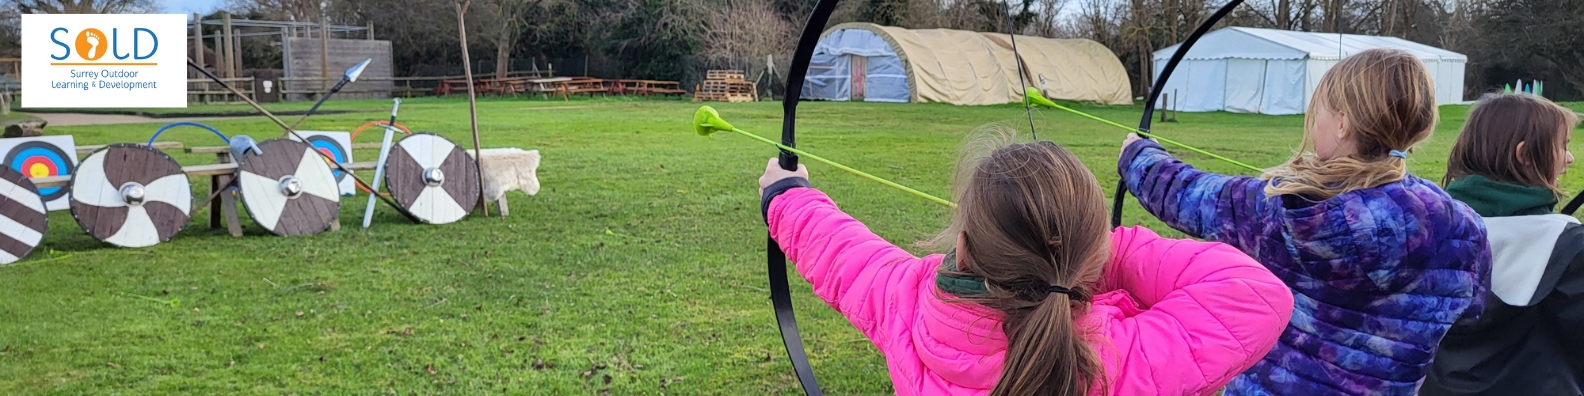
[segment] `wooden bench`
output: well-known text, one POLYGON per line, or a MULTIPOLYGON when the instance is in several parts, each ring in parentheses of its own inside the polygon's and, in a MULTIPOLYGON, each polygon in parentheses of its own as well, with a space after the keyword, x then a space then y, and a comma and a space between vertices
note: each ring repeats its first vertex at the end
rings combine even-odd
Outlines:
MULTIPOLYGON (((184 147, 182 142, 156 142, 150 147, 161 150, 168 149, 176 149, 184 147)), ((88 145, 86 146, 77 146, 76 151, 78 155, 85 155, 104 148, 109 145, 88 145)))
MULTIPOLYGON (((190 176, 204 176, 229 175, 234 173, 239 165, 232 163, 226 163, 224 164, 213 164, 190 166, 182 167, 183 172, 190 176)), ((58 187, 63 187, 69 185, 71 178, 70 174, 61 176, 53 176, 34 178, 29 179, 39 188, 58 187)))

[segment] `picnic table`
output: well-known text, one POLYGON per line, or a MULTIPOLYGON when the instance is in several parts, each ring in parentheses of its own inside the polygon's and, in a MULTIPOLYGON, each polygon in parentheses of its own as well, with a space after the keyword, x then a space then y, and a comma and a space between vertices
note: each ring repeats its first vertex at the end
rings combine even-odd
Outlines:
POLYGON ((479 84, 485 86, 485 91, 495 93, 501 97, 508 93, 516 96, 517 94, 527 92, 529 84, 527 78, 517 78, 504 78, 479 80, 479 84))
POLYGON ((629 94, 646 96, 658 94, 659 95, 681 95, 686 93, 681 89, 680 82, 672 81, 646 80, 615 80, 610 86, 609 93, 614 94, 625 95, 629 94))
POLYGON ((532 78, 526 80, 526 88, 529 93, 534 93, 545 94, 547 98, 553 93, 557 92, 558 87, 557 84, 563 82, 572 81, 572 78, 566 77, 555 77, 551 78, 532 78))
POLYGON ((658 95, 682 95, 686 93, 681 87, 680 82, 674 81, 644 80, 637 80, 637 92, 646 96, 653 94, 658 95))
MULTIPOLYGON (((461 93, 467 91, 468 84, 468 80, 461 79, 455 80, 442 80, 436 89, 436 94, 440 96, 448 96, 453 93, 461 93)), ((483 94, 493 92, 490 85, 481 80, 477 80, 473 82, 475 93, 483 94)))
POLYGON ((574 77, 568 81, 557 82, 554 95, 562 96, 564 100, 568 100, 571 95, 579 93, 587 93, 591 95, 599 92, 602 96, 611 90, 607 85, 607 80, 599 79, 574 77))

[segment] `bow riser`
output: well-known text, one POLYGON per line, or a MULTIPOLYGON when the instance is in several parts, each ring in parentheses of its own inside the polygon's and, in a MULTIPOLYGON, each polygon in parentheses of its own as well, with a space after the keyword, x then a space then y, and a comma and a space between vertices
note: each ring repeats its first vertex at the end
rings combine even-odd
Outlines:
MULTIPOLYGON (((1174 53, 1162 70, 1162 74, 1152 87, 1144 105, 1144 109, 1138 129, 1146 133, 1151 132, 1152 118, 1156 103, 1163 92, 1167 82, 1177 66, 1197 41, 1215 25, 1245 0, 1231 0, 1219 9, 1205 21, 1199 25, 1174 53)), ((1127 194, 1125 176, 1121 174, 1113 196, 1112 219, 1113 227, 1121 226, 1125 198, 1127 194)), ((1148 71, 1141 70, 1141 74, 1148 71)))

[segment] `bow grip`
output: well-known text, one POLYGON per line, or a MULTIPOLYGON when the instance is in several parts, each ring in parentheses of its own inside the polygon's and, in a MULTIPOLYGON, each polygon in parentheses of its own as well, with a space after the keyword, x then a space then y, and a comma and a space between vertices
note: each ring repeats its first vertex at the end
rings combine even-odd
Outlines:
POLYGON ((785 150, 779 150, 779 163, 784 170, 791 171, 796 171, 798 166, 798 161, 799 157, 795 154, 785 150))

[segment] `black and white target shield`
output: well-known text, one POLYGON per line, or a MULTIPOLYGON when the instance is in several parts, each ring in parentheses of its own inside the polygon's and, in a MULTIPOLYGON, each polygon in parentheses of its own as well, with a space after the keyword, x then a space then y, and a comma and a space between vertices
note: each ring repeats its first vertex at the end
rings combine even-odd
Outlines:
POLYGON ((189 181, 178 163, 166 154, 147 146, 132 144, 114 144, 94 152, 82 160, 71 180, 71 213, 87 233, 101 241, 120 247, 147 247, 169 240, 185 226, 188 220, 192 199, 189 181))
POLYGON ((25 175, 8 167, 0 166, 0 265, 10 264, 25 257, 38 246, 47 230, 47 213, 43 199, 37 188, 25 175))
POLYGON ((340 194, 337 180, 329 166, 314 148, 306 143, 285 139, 271 139, 258 143, 260 154, 250 153, 240 160, 238 172, 238 184, 247 212, 260 225, 273 233, 283 236, 312 235, 328 230, 337 218, 340 194))
POLYGON ((446 224, 460 220, 473 210, 478 201, 480 184, 477 178, 477 164, 463 149, 447 139, 431 133, 416 133, 401 139, 390 153, 386 163, 385 180, 392 198, 422 222, 433 224, 446 224))

